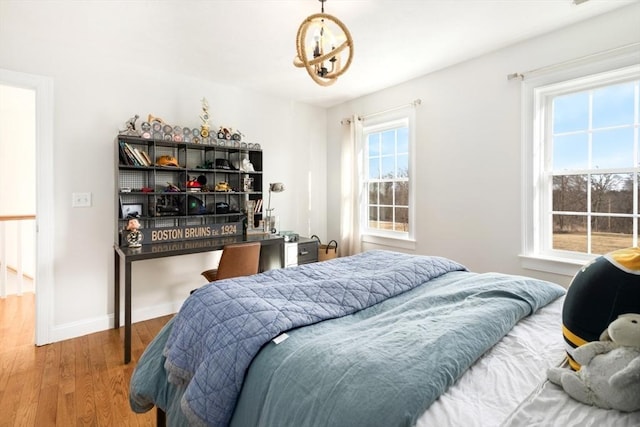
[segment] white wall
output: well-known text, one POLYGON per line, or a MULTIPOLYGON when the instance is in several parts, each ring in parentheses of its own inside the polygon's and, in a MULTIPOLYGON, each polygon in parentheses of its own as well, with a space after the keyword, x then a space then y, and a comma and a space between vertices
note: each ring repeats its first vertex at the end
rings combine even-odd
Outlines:
MULTIPOLYGON (((632 6, 575 26, 382 91, 327 111, 179 74, 160 72, 153 61, 171 60, 171 55, 162 55, 162 47, 151 46, 148 66, 134 66, 120 60, 115 49, 104 50, 118 41, 118 32, 94 33, 82 14, 58 13, 60 3, 0 2, 0 68, 53 77, 54 84, 55 119, 54 126, 55 280, 52 336, 57 340, 107 328, 112 324, 114 204, 114 140, 117 130, 131 115, 152 113, 175 125, 197 126, 201 97, 208 98, 214 124, 240 128, 248 141, 259 142, 264 149, 265 182, 283 181, 288 189, 273 199, 283 229, 295 230, 303 235, 338 236, 339 201, 339 163, 340 119, 352 113, 367 114, 422 98, 423 104, 417 109, 418 137, 418 209, 417 252, 450 256, 478 271, 493 270, 534 275, 567 283, 568 277, 539 274, 521 269, 517 258, 520 250, 520 84, 505 80, 508 73, 527 70, 639 40, 640 30, 634 21, 640 6, 632 6), (71 208, 72 192, 92 192, 93 207, 71 208), (75 49, 74 38, 91 37, 98 49, 75 49)), ((134 321, 174 311, 191 288, 202 283, 199 272, 214 261, 215 255, 194 255, 181 258, 142 262, 134 266, 134 321)), ((92 19, 114 19, 118 16, 92 16, 92 19)))
MULTIPOLYGON (((108 328, 113 324, 113 247, 116 210, 114 192, 114 138, 126 120, 135 114, 145 117, 149 112, 172 124, 192 127, 198 125, 202 97, 208 98, 213 125, 225 125, 243 131, 247 141, 260 143, 264 151, 264 183, 279 181, 286 183, 286 191, 277 195, 272 201, 283 229, 295 230, 302 235, 326 231, 325 170, 326 110, 206 81, 189 76, 162 72, 155 68, 153 60, 143 67, 121 62, 101 49, 79 51, 69 47, 73 37, 93 37, 98 47, 117 42, 117 33, 99 34, 75 31, 83 27, 84 17, 67 8, 65 14, 56 14, 56 4, 40 3, 36 12, 33 5, 13 2, 0 6, 0 68, 52 77, 54 82, 54 161, 55 244, 52 339, 58 340, 108 328), (72 192, 92 192, 93 204, 88 208, 71 208, 72 192)), ((133 320, 137 321, 176 311, 191 289, 205 282, 198 274, 216 260, 215 253, 135 263, 133 271, 133 320)))
MULTIPOLYGON (((526 71, 640 41, 640 5, 636 4, 602 16, 498 51, 332 108, 328 111, 328 164, 339 164, 340 119, 354 113, 365 115, 421 99, 423 104, 416 109, 417 169, 412 177, 417 182, 416 209, 418 215, 415 253, 446 256, 458 260, 474 271, 496 271, 534 276, 567 285, 572 277, 549 274, 521 268, 518 256, 521 249, 521 149, 520 84, 516 81, 507 81, 506 74, 526 71)), ((340 199, 337 192, 327 191, 327 203, 330 211, 339 212, 340 199)), ((328 236, 339 236, 339 218, 333 217, 328 220, 328 236)), ((340 174, 327 174, 328 190, 339 188, 340 174)))

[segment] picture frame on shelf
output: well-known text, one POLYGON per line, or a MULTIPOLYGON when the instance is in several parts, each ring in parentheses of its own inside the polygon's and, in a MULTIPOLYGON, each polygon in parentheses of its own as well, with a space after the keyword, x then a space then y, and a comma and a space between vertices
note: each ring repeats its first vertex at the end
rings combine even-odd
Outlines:
POLYGON ((143 207, 142 203, 125 203, 121 205, 121 219, 134 218, 142 217, 143 207))

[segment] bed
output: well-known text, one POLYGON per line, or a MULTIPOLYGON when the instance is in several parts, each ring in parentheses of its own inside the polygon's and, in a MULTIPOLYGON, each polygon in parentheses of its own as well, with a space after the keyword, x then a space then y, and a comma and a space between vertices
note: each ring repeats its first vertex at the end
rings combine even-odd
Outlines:
POLYGON ((156 407, 169 426, 203 425, 228 426, 410 426, 569 425, 578 418, 589 422, 606 419, 606 425, 640 425, 640 416, 589 407, 573 401, 556 387, 545 382, 545 369, 563 363, 564 353, 560 325, 563 291, 559 285, 526 277, 493 273, 475 274, 451 259, 376 250, 348 257, 217 282, 203 287, 189 297, 179 312, 150 343, 134 370, 130 386, 130 405, 135 412, 144 412, 156 407))

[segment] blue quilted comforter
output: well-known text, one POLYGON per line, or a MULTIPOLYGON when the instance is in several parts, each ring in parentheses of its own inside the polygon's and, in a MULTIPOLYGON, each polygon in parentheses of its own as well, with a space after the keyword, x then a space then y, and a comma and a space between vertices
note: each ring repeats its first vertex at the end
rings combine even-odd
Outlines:
POLYGON ((229 424, 248 366, 264 344, 287 330, 354 313, 412 289, 431 279, 452 271, 466 270, 462 265, 445 258, 409 255, 386 251, 369 251, 355 256, 302 266, 292 269, 271 271, 258 275, 222 281, 201 288, 188 299, 176 317, 164 351, 166 359, 165 366, 171 383, 186 387, 181 407, 191 424, 221 426, 229 424))

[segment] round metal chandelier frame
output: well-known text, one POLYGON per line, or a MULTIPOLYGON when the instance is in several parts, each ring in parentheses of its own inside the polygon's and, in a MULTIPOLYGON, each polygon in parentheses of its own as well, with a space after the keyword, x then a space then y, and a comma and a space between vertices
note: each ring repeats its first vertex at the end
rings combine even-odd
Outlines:
MULTIPOLYGON (((335 83, 338 77, 345 73, 351 64, 353 59, 353 41, 350 32, 344 23, 334 16, 324 13, 324 7, 323 12, 311 15, 303 21, 298 30, 296 38, 296 46, 297 54, 294 60, 294 65, 301 68, 304 67, 312 79, 318 84, 322 86, 329 86, 335 83), (305 49, 305 44, 310 29, 318 26, 322 29, 325 27, 327 22, 333 22, 342 32, 346 40, 336 47, 332 47, 331 51, 312 56, 314 58, 309 58, 305 49), (333 65, 332 70, 327 70, 323 65, 328 61, 333 65), (340 60, 341 56, 346 53, 347 57, 343 66, 340 60)), ((323 2, 327 0, 319 0, 323 2)))

